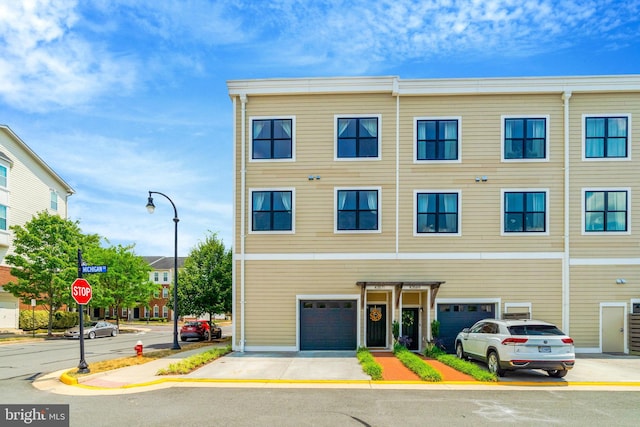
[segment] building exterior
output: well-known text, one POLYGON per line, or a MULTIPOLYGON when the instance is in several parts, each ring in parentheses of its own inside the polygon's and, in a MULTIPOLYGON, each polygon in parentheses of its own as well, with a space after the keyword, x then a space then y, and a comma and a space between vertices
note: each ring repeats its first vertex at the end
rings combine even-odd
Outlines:
MULTIPOLYGON (((149 274, 149 280, 153 283, 158 284, 157 288, 147 306, 140 306, 132 308, 121 308, 118 314, 115 307, 105 308, 94 307, 92 314, 94 318, 119 318, 124 320, 155 319, 166 319, 170 322, 173 318, 173 308, 170 301, 174 276, 174 258, 161 256, 143 256, 142 258, 151 266, 152 270, 149 274)), ((178 257, 178 269, 182 268, 186 257, 178 257)))
POLYGON ((438 321, 441 341, 451 353, 456 332, 484 317, 526 316, 555 323, 574 338, 577 352, 629 352, 628 314, 640 311, 640 154, 635 146, 640 137, 640 75, 622 76, 468 79, 404 79, 389 77, 242 80, 227 82, 233 110, 234 142, 234 350, 258 350, 389 349, 393 344, 393 322, 400 322, 400 335, 409 338, 409 348, 421 351, 432 339, 432 322, 438 321))
POLYGON ((57 214, 67 219, 67 199, 75 191, 57 174, 6 125, 0 125, 0 329, 17 329, 19 325, 19 317, 20 301, 11 294, 3 290, 3 285, 15 279, 10 274, 10 268, 4 261, 5 257, 12 249, 12 234, 9 228, 14 225, 22 225, 31 220, 34 215, 45 210, 52 214, 57 214))

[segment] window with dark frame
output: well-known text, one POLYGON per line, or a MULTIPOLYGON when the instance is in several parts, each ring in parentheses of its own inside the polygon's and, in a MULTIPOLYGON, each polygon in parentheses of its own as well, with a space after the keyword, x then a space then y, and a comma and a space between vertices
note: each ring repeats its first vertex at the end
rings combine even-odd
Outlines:
POLYGON ((544 159, 546 156, 546 118, 506 118, 504 121, 504 159, 544 159))
POLYGON ((627 232, 628 195, 626 191, 585 191, 585 232, 627 232))
POLYGON ((585 117, 585 158, 626 158, 628 155, 628 117, 620 116, 622 117, 585 117))
POLYGON ((529 232, 546 232, 546 192, 504 192, 504 233, 529 232))
POLYGON ((337 158, 376 158, 379 156, 378 127, 378 117, 366 117, 350 118, 345 117, 337 119, 337 158))
POLYGON ((416 201, 417 217, 417 233, 458 233, 458 193, 424 193, 417 193, 416 201))
POLYGON ((292 119, 254 119, 252 122, 252 159, 258 160, 261 159, 292 159, 292 119))
POLYGON ((252 194, 252 231, 288 231, 292 230, 292 191, 254 191, 252 194))
POLYGON ((378 190, 339 190, 337 193, 337 230, 378 230, 378 190))
POLYGON ((417 128, 416 132, 417 138, 417 160, 458 160, 458 119, 430 119, 428 120, 417 120, 416 124, 417 128))

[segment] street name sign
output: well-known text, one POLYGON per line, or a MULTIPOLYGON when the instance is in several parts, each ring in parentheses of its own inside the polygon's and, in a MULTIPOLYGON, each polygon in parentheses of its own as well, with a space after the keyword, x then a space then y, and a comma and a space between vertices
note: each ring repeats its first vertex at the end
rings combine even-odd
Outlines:
POLYGON ((71 291, 73 299, 80 305, 85 305, 91 300, 92 296, 92 290, 91 286, 85 279, 81 278, 77 278, 71 286, 71 291))
POLYGON ((105 265, 83 265, 82 268, 82 272, 83 274, 92 273, 106 273, 107 271, 107 266, 105 265))

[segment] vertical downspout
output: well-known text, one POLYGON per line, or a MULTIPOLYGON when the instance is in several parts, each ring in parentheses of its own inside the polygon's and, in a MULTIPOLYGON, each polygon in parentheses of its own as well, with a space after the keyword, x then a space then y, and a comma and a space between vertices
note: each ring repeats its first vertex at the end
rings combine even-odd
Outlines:
MULTIPOLYGON (((398 78, 394 78, 393 81, 392 95, 396 97, 396 129, 395 133, 396 143, 396 153, 395 166, 396 170, 395 179, 395 252, 395 258, 398 259, 399 255, 399 206, 400 162, 400 141, 399 136, 400 128, 399 124, 400 114, 400 103, 398 78)), ((393 326, 393 322, 396 321, 395 292, 392 295, 391 328, 393 326)), ((402 313, 401 309, 399 315, 401 320, 402 313)))
POLYGON ((398 258, 399 252, 399 195, 400 173, 400 138, 399 140, 400 130, 399 122, 400 116, 400 101, 398 83, 398 79, 394 77, 393 84, 393 94, 396 98, 396 136, 395 134, 396 142, 396 164, 395 187, 396 185, 395 197, 396 201, 395 206, 395 250, 396 258, 398 258))
POLYGON ((565 91, 562 96, 564 103, 564 237, 563 267, 562 288, 562 320, 563 330, 566 334, 570 334, 570 272, 569 268, 570 254, 570 211, 569 207, 570 175, 570 152, 569 111, 569 101, 572 95, 570 91, 565 91))
MULTIPOLYGON (((233 96, 232 99, 232 110, 233 116, 232 120, 233 160, 233 191, 232 214, 234 226, 232 228, 232 249, 233 253, 232 266, 232 313, 237 310, 236 305, 238 300, 236 296, 237 290, 237 273, 236 262, 238 261, 236 225, 237 211, 237 137, 237 97, 233 96)), ((232 318, 232 350, 237 351, 237 343, 236 338, 237 333, 235 328, 239 326, 234 315, 232 318)))
POLYGON ((240 352, 245 352, 245 263, 245 240, 246 236, 245 229, 245 218, 246 214, 245 210, 246 198, 246 108, 247 98, 246 94, 240 94, 241 106, 241 197, 240 208, 241 212, 240 224, 241 264, 240 269, 241 293, 240 297, 241 310, 240 352))

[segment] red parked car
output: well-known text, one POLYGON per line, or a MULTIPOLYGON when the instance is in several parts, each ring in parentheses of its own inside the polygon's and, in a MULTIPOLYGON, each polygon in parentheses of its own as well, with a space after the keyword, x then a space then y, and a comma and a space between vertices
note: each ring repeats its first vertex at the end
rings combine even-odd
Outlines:
POLYGON ((186 341, 190 338, 194 338, 200 340, 209 340, 210 329, 213 328, 213 337, 218 339, 222 337, 222 333, 221 328, 214 323, 213 322, 211 328, 210 327, 209 322, 205 320, 200 320, 196 321, 190 321, 185 323, 182 327, 180 333, 180 337, 182 341, 186 341))

